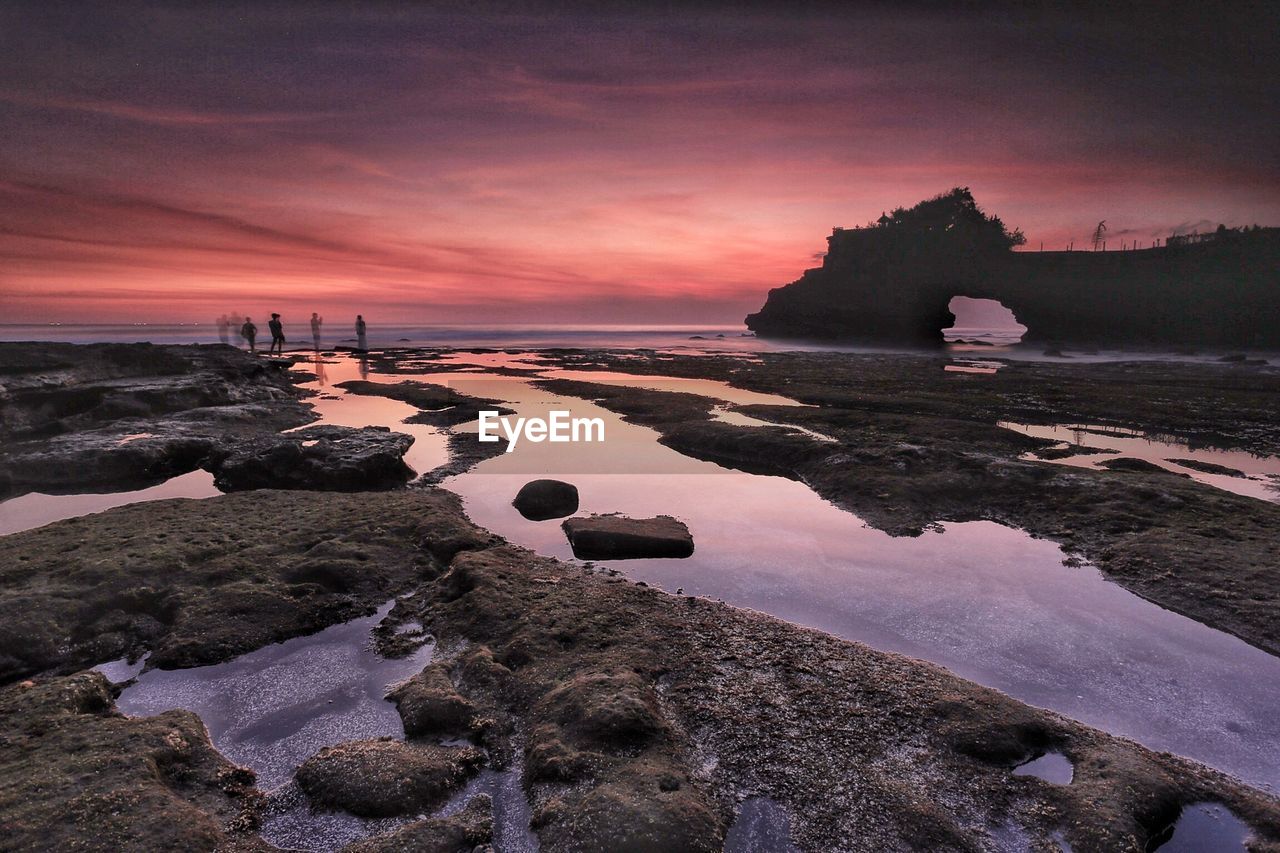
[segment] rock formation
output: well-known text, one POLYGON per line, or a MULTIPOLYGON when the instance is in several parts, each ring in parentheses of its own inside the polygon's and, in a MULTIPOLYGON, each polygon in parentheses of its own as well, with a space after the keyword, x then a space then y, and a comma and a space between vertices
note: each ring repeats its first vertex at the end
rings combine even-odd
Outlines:
POLYGON ((402 459, 414 440, 410 435, 392 432, 386 427, 353 428, 329 425, 311 427, 286 433, 248 439, 217 451, 204 465, 215 474, 215 484, 225 492, 266 488, 329 491, 356 491, 395 488, 411 480, 415 473, 402 459))
POLYGON ((694 549, 694 542, 685 524, 669 516, 637 519, 616 515, 595 515, 567 519, 562 524, 576 558, 587 560, 634 559, 643 558, 682 558, 690 556, 694 549))
POLYGON ((572 484, 552 479, 538 479, 525 484, 520 490, 513 501, 513 506, 527 519, 537 521, 567 517, 578 511, 579 505, 579 494, 577 488, 572 484))
POLYGON ((1008 232, 998 218, 983 215, 967 189, 957 189, 908 210, 898 210, 867 227, 833 231, 822 267, 807 270, 798 281, 771 291, 762 310, 745 318, 748 327, 762 336, 936 344, 942 342, 942 330, 955 322, 947 304, 956 295, 1000 300, 1028 329, 1024 340, 1120 345, 1166 344, 1274 348, 1280 343, 1280 229, 1220 230, 1210 238, 1143 250, 1024 252, 1010 251, 1024 241, 1020 232, 1008 232))

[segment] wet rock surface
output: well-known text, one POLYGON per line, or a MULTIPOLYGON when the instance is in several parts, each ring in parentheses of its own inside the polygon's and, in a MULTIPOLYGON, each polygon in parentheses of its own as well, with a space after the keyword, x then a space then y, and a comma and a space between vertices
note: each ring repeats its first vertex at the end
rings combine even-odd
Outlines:
POLYGON ((1199 460, 1189 459, 1168 459, 1167 461, 1179 466, 1199 471, 1205 473, 1218 474, 1235 478, 1243 478, 1247 476, 1238 469, 1199 460))
POLYGON ((268 643, 311 632, 338 621, 373 612, 378 605, 440 569, 457 551, 484 543, 485 535, 464 523, 457 500, 444 492, 403 492, 368 495, 267 490, 196 501, 164 501, 124 507, 102 514, 63 521, 0 539, 0 682, 47 669, 66 671, 150 651, 149 666, 167 668, 219 662, 268 643))
POLYGON ((346 811, 359 816, 378 817, 425 813, 442 804, 451 792, 460 787, 481 762, 481 754, 473 748, 409 744, 394 739, 351 742, 321 750, 299 767, 296 777, 299 786, 315 805, 346 811))
POLYGON ((443 667, 432 665, 410 679, 394 687, 388 694, 388 698, 396 704, 407 736, 412 737, 432 735, 464 735, 474 728, 476 712, 474 706, 457 692, 443 667))
POLYGON ((276 488, 350 492, 396 488, 411 480, 415 473, 402 460, 414 440, 412 436, 379 427, 354 428, 334 426, 316 426, 283 434, 266 436, 239 442, 226 451, 216 452, 207 464, 215 476, 215 484, 224 491, 276 488))
MULTIPOLYGON (((23 610, 64 625, 67 636, 92 636, 96 610, 63 609, 65 600, 98 595, 103 584, 129 588, 127 568, 101 555, 141 553, 141 541, 122 546, 120 529, 147 521, 150 580, 165 576, 157 567, 187 566, 172 581, 182 603, 167 630, 185 638, 177 647, 190 656, 218 656, 301 628, 285 611, 262 607, 247 618, 230 610, 246 600, 217 579, 220 566, 258 567, 251 587, 278 589, 277 569, 297 569, 321 522, 348 532, 325 548, 357 547, 371 558, 331 568, 350 588, 334 599, 315 589, 310 625, 346 619, 359 600, 362 580, 378 566, 390 573, 378 596, 404 577, 416 594, 395 606, 400 620, 415 618, 438 639, 435 662, 395 692, 411 741, 343 744, 315 764, 306 788, 329 806, 385 813, 433 799, 436 788, 412 780, 418 750, 439 750, 440 726, 415 723, 414 709, 448 708, 455 724, 471 712, 470 728, 499 768, 522 756, 535 829, 547 849, 717 849, 743 796, 770 796, 793 817, 792 837, 800 849, 973 848, 986 844, 986 827, 1014 821, 1033 839, 1064 833, 1076 849, 1138 849, 1184 802, 1221 801, 1270 844, 1280 839, 1280 803, 1189 761, 1152 752, 964 681, 938 668, 709 601, 670 595, 504 545, 467 522, 456 499, 439 490, 364 494, 272 492, 127 508, 6 538, 8 561, 48 551, 75 568, 53 574, 57 596, 27 591, 23 610), (1070 786, 1014 776, 1011 768, 1048 747, 1067 755, 1077 769, 1070 786), (247 518, 288 534, 265 538, 247 554, 241 541, 184 540, 233 521, 255 542, 247 518), (210 616, 198 629, 186 622, 188 606, 210 616), (302 510, 309 505, 325 509, 310 520, 302 510), (228 635, 211 633, 230 622, 228 635)), ((100 825, 147 833, 156 813, 128 764, 116 763, 94 781, 111 793, 112 814, 95 812, 73 825, 78 837, 91 837, 100 825)), ((34 827, 77 813, 78 787, 0 804, 0 823, 28 813, 34 827)), ((255 845, 251 822, 230 822, 220 794, 195 815, 157 833, 231 832, 239 845, 255 845)), ((73 761, 98 716, 63 717, 65 742, 51 741, 52 760, 73 761)), ((421 833, 433 837, 440 825, 424 821, 364 843, 374 850, 421 833)), ((0 770, 4 784, 39 785, 35 766, 18 762, 0 770)), ((0 688, 4 703, 28 689, 17 681, 0 688)), ((443 747, 448 760, 471 766, 454 747, 443 747)), ((66 680, 37 675, 35 689, 66 680)), ((110 716, 108 692, 92 703, 110 716)), ((81 660, 98 656, 94 647, 78 646, 81 660)), ((161 632, 156 654, 173 650, 161 632)), ((24 753, 6 749, 1 760, 17 761, 24 753)))
POLYGON ((113 710, 110 686, 101 674, 86 673, 0 687, 0 846, 11 850, 138 849, 221 850, 234 839, 247 839, 256 825, 262 797, 253 787, 253 773, 230 764, 213 747, 198 716, 183 710, 142 719, 126 718, 113 710))
POLYGON ((146 344, 0 344, 0 498, 31 492, 113 491, 147 486, 199 467, 214 449, 242 437, 267 435, 312 420, 286 370, 291 362, 260 359, 226 346, 157 346, 146 344))
POLYGON ((1013 820, 1033 839, 1064 833, 1076 849, 1140 849, 1171 803, 1190 801, 1212 789, 1268 838, 1280 831, 1280 803, 1212 771, 1098 732, 959 679, 944 670, 705 600, 674 597, 507 547, 462 553, 423 601, 422 617, 447 647, 462 649, 446 665, 457 689, 502 726, 527 731, 526 766, 540 839, 553 849, 576 849, 600 839, 625 847, 627 838, 643 839, 640 849, 720 849, 729 818, 741 796, 771 796, 795 817, 793 837, 799 849, 970 849, 988 846, 985 827, 1013 820), (1076 763, 1075 781, 1064 787, 1012 775, 1012 769, 1050 746, 1076 763))
POLYGON ((596 515, 587 517, 566 519, 562 524, 576 557, 589 560, 650 558, 680 558, 692 555, 694 548, 693 539, 686 525, 678 520, 669 516, 637 519, 614 515, 596 515))
POLYGON ((569 516, 576 512, 579 506, 579 496, 577 488, 569 483, 551 479, 538 479, 525 484, 516 495, 513 504, 524 518, 536 521, 547 520, 569 516))

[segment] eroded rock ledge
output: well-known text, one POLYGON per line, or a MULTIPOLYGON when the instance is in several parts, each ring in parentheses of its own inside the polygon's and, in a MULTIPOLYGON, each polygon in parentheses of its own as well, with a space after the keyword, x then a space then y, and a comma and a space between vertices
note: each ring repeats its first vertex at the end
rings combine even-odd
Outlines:
POLYGON ((200 467, 211 455, 233 444, 308 423, 313 417, 287 369, 292 362, 256 358, 226 345, 160 346, 145 344, 104 344, 0 343, 0 499, 38 490, 49 493, 115 491, 146 487, 200 467))

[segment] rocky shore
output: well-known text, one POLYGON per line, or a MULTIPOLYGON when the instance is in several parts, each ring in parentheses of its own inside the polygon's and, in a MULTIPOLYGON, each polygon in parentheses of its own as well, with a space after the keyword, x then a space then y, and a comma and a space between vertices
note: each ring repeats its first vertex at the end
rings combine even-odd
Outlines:
MULTIPOLYGON (((1256 850, 1280 850, 1280 800, 1191 761, 1151 750, 980 687, 935 666, 700 598, 666 594, 599 568, 539 557, 471 523, 454 494, 426 483, 375 491, 318 491, 299 480, 290 490, 253 489, 215 498, 143 503, 0 537, 0 849, 270 849, 260 836, 266 801, 251 772, 228 763, 189 711, 129 719, 113 707, 119 688, 88 667, 149 652, 146 667, 175 668, 218 662, 361 615, 398 599, 373 638, 383 655, 406 655, 432 636, 435 658, 422 672, 389 692, 404 725, 405 740, 357 740, 316 753, 295 779, 315 807, 358 815, 427 815, 480 768, 518 769, 539 841, 546 850, 719 850, 740 803, 764 797, 790 814, 792 840, 800 849, 1141 850, 1192 803, 1221 802, 1250 826, 1256 850), (1058 753, 1073 765, 1070 785, 1012 773, 1015 766, 1044 753, 1058 753)), ((721 379, 808 405, 736 407, 782 427, 743 427, 715 420, 705 396, 546 379, 557 392, 586 397, 660 431, 664 443, 692 456, 794 476, 880 528, 906 536, 944 520, 995 519, 1061 542, 1131 589, 1276 652, 1280 509, 1159 471, 1066 469, 1020 456, 1046 443, 993 425, 1001 419, 1159 425, 1170 433, 1267 452, 1280 448, 1274 415, 1280 384, 1276 371, 1255 366, 1013 365, 977 378, 944 374, 939 358, 802 354, 637 359, 606 352, 545 353, 554 365, 721 379)), ((118 435, 190 421, 217 437, 218 409, 255 406, 272 415, 244 421, 235 441, 276 447, 275 432, 311 419, 286 373, 214 346, 131 360, 120 354, 30 353, 5 374, 7 433, 5 471, 26 472, 43 448, 87 434, 118 435), (75 412, 48 404, 58 370, 72 386, 112 387, 88 398, 125 400, 139 384, 191 387, 220 375, 224 390, 183 404, 182 391, 130 422, 102 403, 75 412)), ((418 818, 352 848, 468 851, 493 839, 492 802, 479 796, 457 815, 418 818)), ((424 396, 420 386, 367 384, 352 391, 393 395, 455 424, 447 411, 472 402, 424 396)), ((307 456, 321 472, 329 456, 307 456)))
MULTIPOLYGON (((470 738, 499 767, 521 754, 537 831, 546 849, 718 849, 736 801, 766 795, 790 810, 796 843, 813 850, 885 848, 1000 849, 994 838, 1007 830, 1046 850, 1058 835, 1078 849, 1138 849, 1184 805, 1205 800, 1226 803, 1265 839, 1280 840, 1280 802, 1211 770, 1098 732, 961 680, 936 667, 708 601, 671 595, 511 547, 467 522, 455 498, 436 488, 352 496, 298 492, 264 492, 129 507, 0 539, 6 647, 44 636, 53 656, 9 665, 0 697, 5 713, 0 819, 19 848, 48 837, 167 838, 194 849, 251 845, 261 804, 250 775, 219 760, 193 714, 131 720, 113 711, 109 685, 97 674, 62 675, 113 656, 151 648, 148 666, 180 666, 217 660, 371 610, 373 601, 414 590, 392 613, 392 622, 419 618, 439 641, 437 660, 422 677, 394 695, 411 741, 429 746, 443 736, 470 738), (1063 753, 1076 767, 1069 787, 1011 775, 1013 766, 1047 749, 1063 753), (92 790, 76 781, 93 772, 92 790), (261 528, 242 529, 250 513, 261 528)), ((326 801, 378 814, 359 774, 331 774, 321 783, 310 769, 308 783, 326 801)))

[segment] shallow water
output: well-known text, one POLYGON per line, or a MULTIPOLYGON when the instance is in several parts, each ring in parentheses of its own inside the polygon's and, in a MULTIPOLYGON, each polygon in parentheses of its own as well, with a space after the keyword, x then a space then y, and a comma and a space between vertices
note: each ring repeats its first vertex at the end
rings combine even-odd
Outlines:
POLYGON ((1072 782, 1074 774, 1074 767, 1071 761, 1059 752, 1048 752, 1018 766, 1012 771, 1014 775, 1024 775, 1033 776, 1056 785, 1068 785, 1072 782))
POLYGON ((1025 454, 1023 458, 1071 466, 1098 469, 1106 461, 1123 457, 1141 459, 1173 472, 1187 475, 1198 482, 1240 495, 1271 501, 1280 501, 1280 457, 1256 455, 1245 451, 1208 448, 1192 448, 1188 442, 1172 437, 1095 424, 1034 425, 1012 422, 998 422, 998 426, 1031 436, 1059 442, 1062 446, 1075 445, 1101 452, 1079 454, 1057 460, 1040 460, 1033 454, 1025 454), (1234 469, 1246 476, 1242 477, 1201 471, 1177 464, 1177 460, 1188 460, 1214 464, 1234 469))
POLYGON ((735 387, 724 381, 710 379, 636 375, 621 372, 566 369, 547 369, 540 373, 540 378, 571 380, 671 392, 694 394, 738 405, 768 405, 794 407, 804 405, 792 399, 780 395, 758 392, 735 387))
POLYGON ((118 709, 131 716, 149 716, 179 707, 198 713, 207 727, 214 745, 231 761, 255 770, 260 788, 269 789, 288 781, 299 764, 321 748, 347 741, 388 736, 403 738, 403 727, 394 705, 384 699, 388 686, 417 673, 430 661, 433 648, 430 644, 401 659, 382 658, 370 646, 370 632, 394 606, 390 601, 372 615, 329 627, 317 633, 267 646, 224 663, 178 670, 148 670, 117 698, 118 709))
POLYGON ((40 493, 29 493, 0 503, 0 536, 42 526, 59 520, 92 514, 128 504, 172 498, 208 498, 222 493, 213 485, 213 475, 203 470, 197 470, 170 479, 157 485, 137 490, 99 494, 81 494, 51 495, 40 493))
POLYGON ((790 836, 790 817, 786 810, 775 801, 767 797, 751 797, 743 802, 725 837, 724 853, 795 853, 799 850, 792 842, 790 836))
POLYGON ((149 651, 133 662, 125 658, 111 661, 92 667, 94 671, 101 673, 107 680, 114 684, 121 684, 138 676, 143 670, 150 655, 149 651))
POLYGON ((492 799, 494 826, 493 847, 496 853, 534 853, 540 849, 539 839, 530 827, 532 816, 530 806, 521 783, 522 767, 519 763, 500 771, 485 767, 437 814, 447 817, 461 811, 474 796, 487 793, 492 799))
POLYGON ((1154 843, 1148 846, 1148 850, 1158 850, 1162 853, 1225 853, 1232 851, 1244 851, 1251 831, 1248 826, 1225 807, 1216 803, 1200 803, 1184 808, 1169 832, 1154 839, 1154 843))
POLYGON ((315 378, 298 386, 318 395, 306 399, 321 420, 291 430, 304 430, 317 424, 357 427, 384 425, 395 431, 413 436, 414 442, 404 456, 405 463, 420 476, 448 461, 447 434, 429 425, 404 423, 405 419, 418 414, 420 410, 408 403, 383 397, 351 394, 333 387, 338 383, 359 379, 395 385, 404 378, 370 373, 366 359, 317 356, 295 366, 297 372, 310 374, 315 378))

